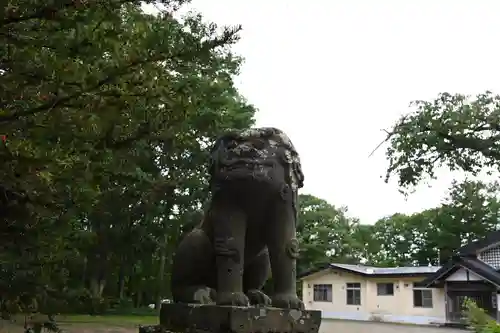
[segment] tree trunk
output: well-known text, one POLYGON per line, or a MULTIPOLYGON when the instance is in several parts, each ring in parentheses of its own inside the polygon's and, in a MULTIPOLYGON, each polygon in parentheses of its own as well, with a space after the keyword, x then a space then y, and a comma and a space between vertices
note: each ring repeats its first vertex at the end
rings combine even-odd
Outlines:
POLYGON ((160 250, 160 260, 157 280, 158 284, 157 287, 157 291, 155 308, 158 312, 159 314, 160 309, 163 289, 164 277, 165 266, 167 251, 167 236, 165 233, 163 240, 160 250))
POLYGON ((97 252, 90 260, 88 264, 89 265, 88 269, 90 277, 90 289, 92 297, 97 298, 101 298, 103 293, 104 288, 106 284, 106 280, 107 272, 106 273, 108 263, 107 260, 107 256, 101 254, 101 253, 97 252))
POLYGON ((82 284, 85 288, 86 285, 87 271, 87 261, 88 263, 87 257, 84 257, 83 267, 82 278, 82 284))
MULTIPOLYGON (((169 230, 169 226, 171 222, 169 218, 165 218, 163 221, 163 229, 164 233, 163 238, 160 249, 160 260, 158 272, 157 283, 157 293, 156 298, 155 307, 159 315, 160 309, 163 290, 165 266, 167 254, 167 249, 168 235, 167 231, 169 230)), ((164 216, 170 216, 172 209, 172 204, 167 204, 164 211, 164 216)), ((169 197, 173 198, 173 189, 171 189, 169 197)))
POLYGON ((123 300, 124 299, 125 289, 125 281, 126 279, 125 274, 125 270, 124 266, 125 264, 126 263, 122 262, 119 269, 118 286, 118 296, 120 300, 123 300))
POLYGON ((118 295, 120 300, 123 300, 125 295, 125 277, 121 277, 119 283, 119 295, 118 295))
POLYGON ((90 289, 92 297, 99 298, 103 297, 102 296, 106 281, 95 276, 90 279, 90 289))
POLYGON ((142 297, 143 295, 142 288, 139 287, 138 291, 137 289, 137 306, 138 308, 142 306, 142 297))

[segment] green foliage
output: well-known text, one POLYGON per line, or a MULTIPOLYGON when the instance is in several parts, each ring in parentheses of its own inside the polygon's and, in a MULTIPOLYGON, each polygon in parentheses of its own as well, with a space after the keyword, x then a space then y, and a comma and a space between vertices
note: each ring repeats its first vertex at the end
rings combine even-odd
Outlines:
POLYGON ((345 208, 338 209, 323 200, 310 195, 301 194, 299 197, 299 223, 297 227, 298 238, 301 245, 301 254, 297 264, 299 274, 326 262, 334 260, 347 262, 354 259, 352 250, 349 246, 351 242, 352 233, 358 222, 354 219, 347 217, 345 208))
POLYGON ((487 92, 472 98, 458 94, 441 93, 434 101, 414 101, 411 105, 415 108, 414 112, 400 118, 389 132, 388 138, 389 144, 386 153, 389 163, 386 180, 393 175, 397 176, 401 187, 405 188, 413 186, 423 180, 428 176, 434 177, 434 171, 441 166, 445 166, 451 170, 462 170, 476 176, 482 170, 498 170, 500 166, 500 134, 498 125, 500 113, 500 96, 487 92))
POLYGON ((499 324, 494 320, 490 320, 483 330, 483 333, 500 333, 500 324, 499 324))
MULTIPOLYGON (((238 38, 239 27, 219 27, 204 21, 199 14, 189 13, 180 19, 178 10, 186 0, 161 1, 164 9, 155 16, 144 14, 136 0, 74 1, 27 1, 9 0, 0 18, 0 133, 8 139, 0 145, 0 275, 0 309, 4 318, 15 313, 44 313, 37 327, 54 324, 46 315, 75 313, 100 314, 149 314, 153 312, 148 306, 170 296, 169 283, 172 254, 183 234, 199 221, 202 204, 207 198, 206 161, 210 144, 219 133, 228 128, 245 128, 252 125, 255 110, 239 93, 232 82, 243 61, 230 50, 238 38)), ((370 225, 362 225, 349 215, 345 207, 337 207, 311 195, 300 195, 298 236, 303 248, 297 269, 301 273, 325 262, 366 263, 381 265, 416 265, 437 264, 439 253, 449 252, 466 242, 498 228, 498 185, 466 182, 454 185, 442 206, 412 215, 395 214, 370 225)), ((399 121, 391 134, 388 155, 390 162, 389 174, 398 174, 401 186, 414 185, 440 163, 476 174, 481 166, 496 167, 497 104, 500 98, 487 93, 470 102, 460 95, 443 94, 435 102, 416 102, 417 111, 399 121)))
POLYGON ((374 263, 376 254, 380 251, 380 245, 373 236, 373 226, 359 223, 358 219, 349 216, 346 206, 337 208, 324 200, 307 194, 300 194, 299 199, 299 223, 297 229, 298 238, 301 245, 301 253, 298 263, 298 274, 330 262, 351 263, 374 263))
POLYGON ((479 308, 475 302, 469 299, 467 299, 464 304, 465 308, 465 315, 468 323, 473 330, 477 333, 500 333, 500 324, 486 313, 483 308, 479 308))
POLYGON ((380 219, 371 225, 361 224, 354 218, 348 217, 345 208, 337 209, 323 200, 309 195, 300 195, 299 200, 300 209, 299 216, 298 237, 301 243, 301 256, 298 262, 299 274, 328 262, 362 263, 380 266, 416 266, 439 265, 453 254, 455 250, 469 242, 484 237, 491 232, 499 229, 500 202, 498 196, 498 186, 495 182, 487 184, 476 181, 465 181, 460 183, 454 182, 441 206, 409 215, 397 214, 380 219))
POLYGON ((94 324, 94 326, 101 325, 110 327, 129 326, 136 328, 141 325, 153 325, 158 324, 158 317, 156 313, 153 315, 115 315, 97 316, 81 315, 61 316, 57 321, 66 324, 78 324, 82 323, 87 324, 94 324))
POLYGON ((500 212, 497 183, 486 184, 475 181, 466 181, 461 183, 454 182, 450 188, 447 196, 441 206, 410 215, 398 214, 378 220, 371 228, 372 242, 374 249, 371 261, 381 265, 395 266, 416 265, 439 265, 441 260, 447 260, 454 252, 458 248, 474 240, 484 237, 489 233, 499 228, 498 219, 500 212))
POLYGON ((116 299, 110 301, 109 308, 105 310, 105 315, 117 315, 138 316, 148 316, 157 314, 156 310, 145 306, 137 308, 134 303, 134 299, 128 298, 126 299, 116 299))
POLYGON ((231 52, 231 47, 238 39, 239 27, 218 28, 194 12, 178 18, 177 10, 186 0, 163 1, 163 10, 155 16, 142 13, 139 0, 84 1, 12 1, 8 2, 0 17, 0 133, 8 139, 0 145, 1 170, 0 175, 0 288, 2 311, 6 313, 34 311, 103 313, 111 307, 109 296, 120 299, 132 298, 137 308, 169 292, 161 287, 167 284, 170 257, 185 221, 184 214, 199 207, 204 195, 207 147, 220 131, 229 128, 244 128, 252 125, 255 109, 240 96, 231 80, 238 72, 242 60, 231 52))

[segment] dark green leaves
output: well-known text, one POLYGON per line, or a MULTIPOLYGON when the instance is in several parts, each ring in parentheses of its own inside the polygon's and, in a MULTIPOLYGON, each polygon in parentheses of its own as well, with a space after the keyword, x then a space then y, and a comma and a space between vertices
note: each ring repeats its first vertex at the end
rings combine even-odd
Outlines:
MULTIPOLYGON (((9 1, 0 17, 0 134, 8 137, 6 144, 0 144, 0 237, 3 271, 12 275, 7 280, 17 285, 8 296, 24 293, 35 299, 45 295, 41 290, 50 287, 61 293, 66 281, 76 288, 90 288, 92 297, 102 298, 106 281, 120 277, 122 285, 121 295, 125 293, 124 277, 136 278, 135 270, 145 272, 141 279, 157 277, 159 257, 168 264, 168 254, 163 249, 172 249, 182 228, 183 214, 198 207, 204 195, 206 146, 226 128, 243 128, 252 124, 255 109, 242 98, 234 86, 232 78, 238 72, 241 60, 231 53, 231 45, 238 40, 239 27, 218 27, 203 21, 201 15, 191 14, 180 20, 174 10, 187 1, 162 1, 164 10, 156 16, 144 14, 136 0, 32 1, 9 1), (73 277, 67 281, 57 275, 63 266, 73 277), (29 249, 35 254, 31 257, 21 256, 29 249), (19 290, 31 283, 33 288, 19 290)), ((142 289, 142 284, 133 280, 130 285, 142 289)), ((0 292, 6 295, 8 287, 1 285, 0 292)))
POLYGON ((397 176, 401 187, 412 187, 428 176, 433 177, 437 167, 444 166, 452 170, 462 170, 476 176, 482 169, 498 171, 500 156, 500 96, 487 92, 472 98, 458 94, 454 95, 447 93, 440 94, 434 101, 416 101, 412 103, 415 111, 401 118, 392 128, 388 137, 389 145, 386 152, 389 162, 386 180, 393 175, 397 176))
POLYGON ((301 254, 298 263, 298 272, 302 273, 323 263, 328 262, 350 262, 355 258, 358 247, 354 248, 353 235, 358 225, 357 220, 347 216, 347 212, 345 207, 337 208, 331 205, 327 202, 311 195, 299 195, 299 223, 297 227, 297 232, 301 248, 301 254))
POLYGON ((480 182, 466 181, 461 183, 455 183, 450 187, 448 195, 442 205, 438 207, 409 215, 397 214, 381 219, 372 226, 365 226, 372 228, 371 240, 376 244, 374 254, 370 261, 383 265, 394 266, 417 265, 425 266, 430 264, 437 265, 442 261, 446 261, 458 248, 469 242, 485 237, 490 232, 499 229, 500 202, 498 198, 498 187, 497 183, 485 184, 480 182))

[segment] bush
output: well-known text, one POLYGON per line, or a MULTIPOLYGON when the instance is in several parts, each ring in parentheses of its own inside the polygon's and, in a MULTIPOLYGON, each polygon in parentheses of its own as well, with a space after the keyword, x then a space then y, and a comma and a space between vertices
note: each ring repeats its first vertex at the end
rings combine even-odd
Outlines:
POLYGON ((134 304, 133 300, 128 298, 123 298, 125 299, 110 299, 109 302, 110 305, 109 310, 119 312, 125 312, 130 311, 134 308, 134 304))
POLYGON ((483 329, 482 333, 500 333, 500 324, 493 320, 490 320, 483 329))
POLYGON ((112 315, 112 314, 117 315, 136 315, 140 316, 147 315, 156 315, 157 313, 155 309, 151 309, 147 307, 141 308, 135 308, 134 303, 132 299, 126 299, 119 300, 119 299, 110 300, 110 306, 106 313, 112 315))
POLYGON ((127 310, 119 309, 110 309, 105 313, 108 315, 115 315, 136 316, 156 316, 157 314, 157 310, 148 308, 149 307, 144 307, 140 308, 135 308, 127 310))
POLYGON ((80 314, 101 315, 105 313, 109 308, 109 300, 105 298, 99 297, 93 297, 88 289, 83 288, 69 291, 66 295, 66 300, 67 308, 57 313, 66 314, 72 314, 76 313, 80 314))
POLYGON ((464 304, 466 309, 464 313, 471 328, 477 333, 500 333, 500 324, 499 324, 481 308, 477 306, 475 302, 469 299, 466 299, 464 304))

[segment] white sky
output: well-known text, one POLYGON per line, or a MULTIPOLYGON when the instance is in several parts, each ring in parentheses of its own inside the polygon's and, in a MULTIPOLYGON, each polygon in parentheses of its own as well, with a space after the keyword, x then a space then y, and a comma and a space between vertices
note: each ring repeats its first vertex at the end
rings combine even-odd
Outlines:
POLYGON ((500 51, 497 34, 500 30, 500 1, 496 0, 404 0, 312 0, 308 1, 278 0, 193 0, 191 7, 202 13, 207 20, 223 25, 243 24, 242 41, 233 49, 246 59, 241 74, 236 80, 241 93, 258 108, 257 126, 273 126, 282 129, 290 136, 301 156, 305 177, 305 187, 301 193, 309 193, 324 199, 337 206, 346 205, 352 215, 359 217, 363 223, 374 223, 378 218, 397 212, 409 213, 436 206, 440 203, 453 176, 444 171, 431 187, 423 186, 406 200, 398 191, 396 184, 385 184, 382 178, 387 167, 383 148, 370 158, 369 154, 385 136, 381 129, 390 127, 400 115, 408 112, 408 102, 417 99, 432 99, 444 91, 474 94, 488 90, 496 92, 500 73, 500 51))

